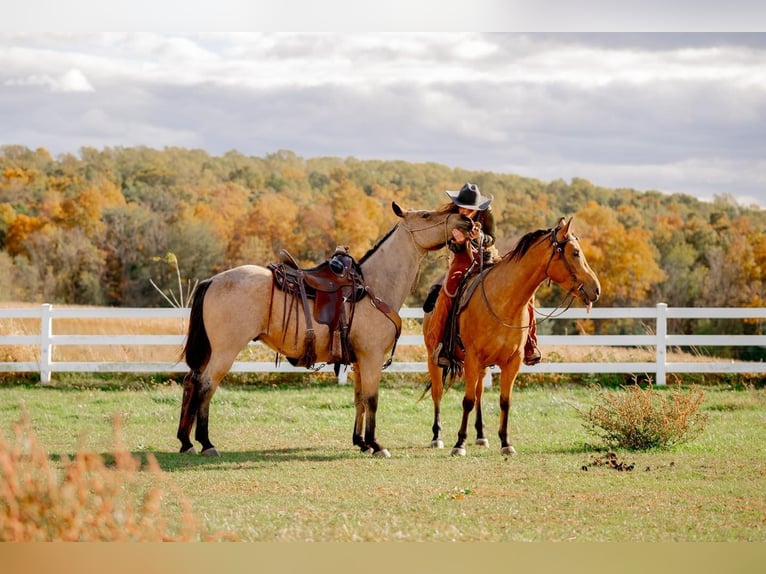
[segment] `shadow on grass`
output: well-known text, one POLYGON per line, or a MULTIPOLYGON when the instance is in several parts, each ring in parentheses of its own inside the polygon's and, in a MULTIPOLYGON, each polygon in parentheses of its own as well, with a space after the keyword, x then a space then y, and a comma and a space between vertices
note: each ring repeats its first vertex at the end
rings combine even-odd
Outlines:
MULTIPOLYGON (((362 453, 354 447, 340 450, 331 450, 314 447, 291 447, 286 448, 240 451, 223 451, 219 457, 196 454, 183 454, 176 451, 156 451, 148 450, 132 451, 131 455, 140 460, 143 469, 148 468, 148 456, 153 455, 163 471, 170 472, 205 469, 209 470, 236 469, 258 464, 270 464, 303 462, 312 463, 365 460, 372 459, 371 455, 362 453)), ((586 443, 574 443, 570 445, 532 445, 528 448, 522 448, 518 454, 511 457, 500 454, 498 445, 492 445, 488 448, 468 444, 468 458, 472 456, 505 458, 510 461, 526 456, 591 454, 601 452, 608 449, 586 443)), ((397 453, 405 458, 413 458, 422 455, 424 463, 436 456, 443 454, 446 459, 462 460, 462 457, 450 457, 449 448, 437 449, 410 445, 401 447, 392 452, 395 458, 397 453)), ((72 453, 49 454, 51 461, 58 462, 65 458, 71 460, 76 456, 72 453)), ((99 454, 107 466, 113 466, 115 458, 114 452, 104 452, 99 454)))
MULTIPOLYGON (((176 452, 161 452, 139 451, 131 453, 142 461, 142 465, 146 467, 147 457, 151 453, 159 464, 163 471, 173 472, 177 471, 206 469, 213 470, 228 468, 237 468, 241 466, 262 463, 270 464, 294 462, 332 462, 365 456, 354 450, 343 452, 330 452, 310 447, 300 448, 291 448, 269 449, 245 451, 223 452, 218 457, 214 457, 197 454, 183 454, 176 452)), ((105 460, 114 457, 110 454, 104 454, 105 460)))

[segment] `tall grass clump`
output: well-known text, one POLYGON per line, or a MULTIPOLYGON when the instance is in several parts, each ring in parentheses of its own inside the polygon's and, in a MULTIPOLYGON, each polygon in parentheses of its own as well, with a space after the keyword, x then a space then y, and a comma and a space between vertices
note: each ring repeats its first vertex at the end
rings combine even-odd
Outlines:
POLYGON ((703 432, 707 422, 707 414, 697 412, 704 398, 704 392, 695 389, 683 390, 679 387, 669 391, 657 391, 651 385, 643 388, 637 384, 625 387, 618 391, 603 390, 599 392, 599 402, 586 411, 578 410, 587 431, 599 437, 606 442, 608 446, 624 448, 632 450, 646 450, 658 448, 667 448, 693 440, 703 432))
POLYGON ((39 541, 194 541, 217 538, 203 533, 199 519, 193 514, 189 502, 177 496, 178 509, 167 509, 168 497, 164 486, 163 473, 153 455, 147 457, 148 474, 153 484, 145 485, 141 461, 124 449, 119 440, 119 421, 115 419, 115 434, 114 461, 107 464, 102 456, 79 449, 72 460, 65 456, 55 465, 37 438, 27 415, 13 425, 13 437, 9 442, 0 433, 0 541, 32 542, 39 541))

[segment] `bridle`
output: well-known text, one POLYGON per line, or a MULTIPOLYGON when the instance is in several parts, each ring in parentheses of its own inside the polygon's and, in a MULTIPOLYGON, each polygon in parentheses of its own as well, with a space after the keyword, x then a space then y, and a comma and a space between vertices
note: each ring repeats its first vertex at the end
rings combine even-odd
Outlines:
MULTIPOLYGON (((566 245, 570 240, 569 236, 565 237, 561 242, 557 239, 556 235, 560 228, 558 227, 552 228, 548 237, 552 246, 551 254, 545 267, 544 273, 549 282, 554 279, 547 273, 554 258, 558 255, 577 287, 571 288, 564 296, 557 306, 548 314, 542 314, 535 311, 539 316, 544 317, 537 322, 540 323, 548 319, 555 318, 563 314, 570 308, 576 297, 577 291, 582 291, 584 283, 580 280, 566 256, 566 245)), ((481 289, 484 301, 493 318, 503 326, 508 328, 521 329, 527 329, 531 326, 513 325, 505 322, 501 317, 499 317, 492 307, 484 287, 484 276, 479 279, 481 285, 481 289)))
POLYGON ((453 213, 447 213, 446 216, 442 222, 436 222, 427 226, 414 229, 404 220, 400 222, 400 223, 409 234, 411 239, 416 247, 423 252, 428 252, 431 248, 427 248, 420 244, 416 238, 416 233, 428 230, 438 226, 444 225, 444 238, 443 242, 446 246, 450 236, 448 222, 453 213))
POLYGON ((582 289, 583 283, 576 274, 572 266, 567 259, 565 253, 566 246, 570 239, 568 234, 560 243, 555 236, 559 228, 557 227, 552 229, 549 237, 552 245, 551 255, 545 267, 545 275, 549 282, 552 280, 548 272, 551 263, 556 255, 560 257, 562 262, 572 278, 574 283, 580 283, 576 290, 582 289))

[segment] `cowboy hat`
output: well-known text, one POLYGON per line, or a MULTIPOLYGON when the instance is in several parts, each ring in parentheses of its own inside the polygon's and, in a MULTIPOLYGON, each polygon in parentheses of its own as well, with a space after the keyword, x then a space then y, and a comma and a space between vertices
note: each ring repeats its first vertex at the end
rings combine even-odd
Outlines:
POLYGON ((471 183, 467 183, 458 191, 453 191, 447 190, 446 192, 456 206, 479 211, 483 211, 487 209, 492 201, 492 197, 487 197, 482 195, 477 185, 471 183))

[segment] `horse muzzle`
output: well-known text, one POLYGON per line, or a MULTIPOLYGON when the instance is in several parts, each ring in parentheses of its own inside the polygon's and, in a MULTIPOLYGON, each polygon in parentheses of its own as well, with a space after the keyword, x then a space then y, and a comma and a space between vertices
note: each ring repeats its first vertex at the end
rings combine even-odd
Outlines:
POLYGON ((589 312, 593 303, 597 301, 600 295, 600 285, 597 284, 589 288, 582 282, 577 289, 576 294, 582 301, 585 304, 587 312, 589 312))

